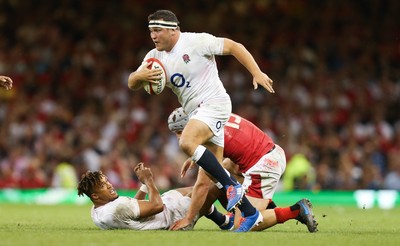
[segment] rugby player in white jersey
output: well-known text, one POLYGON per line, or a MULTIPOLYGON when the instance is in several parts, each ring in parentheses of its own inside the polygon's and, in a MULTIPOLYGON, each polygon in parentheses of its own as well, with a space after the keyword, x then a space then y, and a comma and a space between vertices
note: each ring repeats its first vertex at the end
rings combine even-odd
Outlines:
POLYGON ((143 63, 137 70, 131 73, 128 79, 128 87, 134 91, 143 87, 143 81, 155 83, 160 78, 161 70, 149 70, 145 61, 152 57, 159 59, 163 63, 167 76, 167 85, 176 95, 180 103, 189 116, 189 121, 182 134, 179 141, 180 148, 201 167, 193 190, 191 206, 184 219, 180 220, 171 227, 172 230, 177 230, 191 224, 199 210, 202 206, 207 196, 209 179, 207 173, 216 181, 222 184, 227 194, 227 210, 231 212, 237 205, 244 215, 243 224, 235 231, 240 232, 249 231, 262 220, 262 215, 250 203, 244 195, 244 191, 241 185, 236 182, 227 174, 221 165, 223 157, 224 136, 223 132, 224 126, 229 119, 232 107, 230 98, 219 78, 215 55, 232 55, 252 74, 254 90, 260 85, 273 94, 272 80, 264 73, 260 69, 253 57, 243 45, 227 38, 216 37, 207 33, 192 33, 180 31, 179 22, 174 13, 168 10, 159 10, 148 16, 150 36, 156 47, 148 52, 144 58, 143 63))
MULTIPOLYGON (((96 226, 102 229, 121 229, 144 230, 156 230, 169 229, 173 223, 183 218, 189 208, 191 201, 190 194, 193 187, 187 187, 173 190, 160 194, 154 182, 151 170, 143 165, 143 163, 139 163, 134 170, 138 178, 143 184, 135 197, 119 196, 114 188, 107 178, 101 171, 87 172, 83 175, 78 186, 78 195, 81 196, 85 195, 89 197, 93 204, 91 211, 91 217, 96 226), (145 198, 148 193, 148 199, 145 198)), ((204 215, 208 218, 213 221, 223 230, 229 230, 233 228, 233 219, 227 215, 223 215, 217 210, 213 204, 216 198, 222 194, 215 185, 210 182, 210 192, 207 200, 202 208, 191 224, 184 229, 192 229, 198 218, 204 215)))

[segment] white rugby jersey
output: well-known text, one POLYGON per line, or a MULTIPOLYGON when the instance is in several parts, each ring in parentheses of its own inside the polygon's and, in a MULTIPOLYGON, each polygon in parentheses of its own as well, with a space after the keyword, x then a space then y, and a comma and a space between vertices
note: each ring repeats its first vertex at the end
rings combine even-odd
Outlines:
MULTIPOLYGON (((158 230, 167 229, 175 222, 183 218, 189 208, 191 200, 190 198, 176 191, 172 190, 165 193, 162 196, 164 207, 163 211, 155 215, 143 219, 139 219, 140 212, 137 199, 129 197, 123 196, 118 197, 117 199, 102 206, 97 208, 92 207, 91 214, 92 219, 96 226, 102 229, 122 229, 145 230, 158 230)), ((188 229, 193 229, 194 224, 187 228, 188 229)))
POLYGON ((202 103, 206 103, 213 98, 213 103, 224 102, 222 103, 230 102, 230 98, 225 89, 219 77, 217 66, 215 59, 215 55, 222 55, 224 40, 223 38, 219 38, 207 33, 197 33, 181 32, 179 39, 172 50, 170 52, 153 50, 149 51, 143 61, 151 57, 159 59, 163 64, 167 74, 167 81, 166 86, 171 88, 173 92, 177 95, 179 101, 185 111, 189 114, 202 103))

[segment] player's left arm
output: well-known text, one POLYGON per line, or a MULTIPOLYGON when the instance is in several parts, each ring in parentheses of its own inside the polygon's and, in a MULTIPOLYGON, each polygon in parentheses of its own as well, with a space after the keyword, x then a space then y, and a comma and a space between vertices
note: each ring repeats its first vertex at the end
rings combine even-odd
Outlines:
POLYGON ((139 189, 134 197, 135 199, 140 200, 144 200, 146 197, 147 192, 148 194, 148 190, 146 185, 142 184, 144 185, 142 186, 146 188, 143 188, 142 187, 139 189), (142 190, 145 189, 147 190, 147 191, 142 190))
POLYGON ((253 78, 253 83, 254 89, 258 89, 258 84, 262 86, 266 89, 271 93, 274 93, 274 90, 272 86, 273 82, 269 77, 269 76, 262 72, 254 58, 251 54, 242 44, 227 38, 224 38, 224 42, 223 55, 232 55, 252 74, 253 78))
POLYGON ((144 167, 143 163, 139 163, 135 168, 135 172, 138 178, 142 183, 146 185, 148 192, 149 200, 138 200, 138 202, 140 213, 139 218, 145 218, 156 214, 162 211, 164 207, 162 199, 160 194, 155 184, 151 170, 148 168, 144 167))

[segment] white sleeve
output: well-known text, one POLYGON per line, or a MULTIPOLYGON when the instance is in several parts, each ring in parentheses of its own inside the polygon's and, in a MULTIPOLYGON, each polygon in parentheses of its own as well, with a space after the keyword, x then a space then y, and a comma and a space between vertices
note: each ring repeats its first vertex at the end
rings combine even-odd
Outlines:
POLYGON ((93 207, 91 213, 93 222, 99 227, 103 229, 122 228, 126 228, 132 221, 136 221, 139 219, 140 213, 138 202, 136 199, 129 197, 121 196, 115 200, 95 209, 93 207))
POLYGON ((125 197, 127 198, 123 200, 123 204, 121 204, 121 210, 125 210, 125 213, 121 213, 121 214, 125 214, 127 217, 127 219, 132 219, 136 220, 140 218, 140 210, 139 205, 137 199, 136 199, 129 197, 125 197))
POLYGON ((210 34, 206 33, 200 33, 198 38, 197 41, 201 45, 202 49, 201 53, 203 53, 203 55, 222 55, 223 51, 224 38, 216 37, 210 34))
POLYGON ((137 199, 129 197, 120 197, 116 200, 105 205, 104 206, 103 211, 105 211, 104 215, 105 214, 112 214, 115 219, 116 217, 119 221, 123 222, 127 222, 131 220, 138 220, 140 215, 140 211, 139 206, 137 199))

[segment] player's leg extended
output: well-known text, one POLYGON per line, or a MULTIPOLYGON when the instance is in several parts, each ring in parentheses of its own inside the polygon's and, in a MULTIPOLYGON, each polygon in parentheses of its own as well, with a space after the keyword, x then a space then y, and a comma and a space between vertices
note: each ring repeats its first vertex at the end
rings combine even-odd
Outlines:
POLYGON ((225 187, 231 185, 235 185, 234 181, 232 181, 221 165, 223 152, 223 147, 217 146, 211 150, 207 149, 204 144, 207 143, 210 138, 213 137, 213 133, 208 126, 203 122, 199 120, 195 119, 190 119, 183 131, 181 136, 179 140, 179 144, 181 148, 188 156, 192 156, 193 161, 194 161, 208 173, 225 187))
POLYGON ((228 202, 227 211, 231 210, 238 204, 242 202, 239 206, 243 214, 243 216, 246 220, 241 225, 238 232, 248 231, 260 221, 262 216, 248 201, 244 196, 244 191, 241 186, 232 180, 221 165, 223 152, 223 147, 214 144, 210 147, 211 151, 202 145, 212 138, 214 134, 206 124, 199 120, 195 119, 190 119, 182 133, 179 142, 181 148, 187 155, 191 155, 193 160, 227 189, 228 202))

